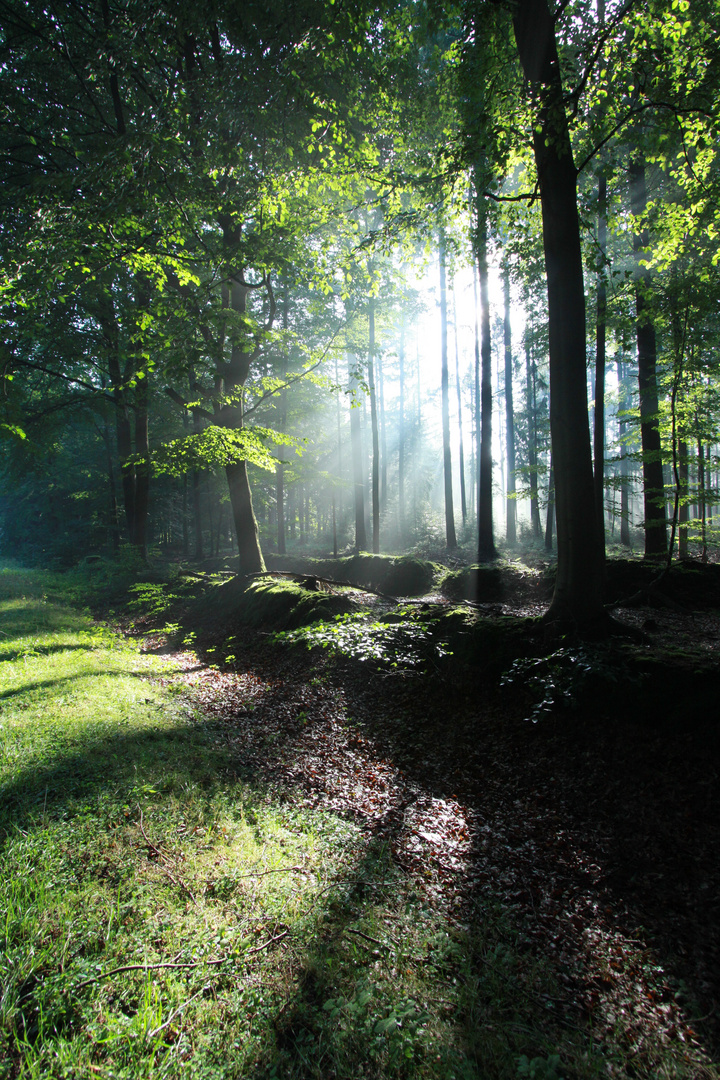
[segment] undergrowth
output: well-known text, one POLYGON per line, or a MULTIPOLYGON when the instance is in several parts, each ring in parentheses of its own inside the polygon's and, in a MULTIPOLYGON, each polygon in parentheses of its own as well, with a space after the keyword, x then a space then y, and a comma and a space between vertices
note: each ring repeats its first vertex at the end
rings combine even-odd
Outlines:
POLYGON ((273 641, 291 644, 305 643, 308 648, 320 647, 360 661, 372 662, 379 667, 402 670, 417 669, 450 654, 448 642, 439 637, 432 626, 422 620, 416 608, 400 608, 381 620, 362 613, 337 615, 332 622, 315 622, 309 626, 274 634, 273 641))

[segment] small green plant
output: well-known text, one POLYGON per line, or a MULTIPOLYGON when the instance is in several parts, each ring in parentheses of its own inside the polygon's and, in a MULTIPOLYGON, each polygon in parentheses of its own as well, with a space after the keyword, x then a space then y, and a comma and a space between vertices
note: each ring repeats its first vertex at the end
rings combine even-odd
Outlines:
POLYGON ((305 627, 272 635, 275 642, 304 643, 309 648, 319 646, 363 662, 374 662, 389 669, 408 670, 423 668, 428 662, 450 654, 446 642, 438 639, 429 627, 421 622, 416 610, 402 609, 392 615, 393 621, 374 620, 364 614, 340 614, 331 622, 317 622, 305 627))
POLYGON ((540 1056, 531 1059, 526 1055, 521 1055, 517 1060, 517 1075, 524 1080, 564 1080, 559 1072, 560 1066, 560 1057, 556 1053, 545 1058, 540 1056))
POLYGON ((523 689, 535 699, 532 710, 526 719, 536 723, 558 711, 573 707, 591 678, 609 682, 617 682, 619 675, 617 658, 605 648, 598 646, 563 647, 547 656, 517 658, 501 678, 500 685, 523 689))

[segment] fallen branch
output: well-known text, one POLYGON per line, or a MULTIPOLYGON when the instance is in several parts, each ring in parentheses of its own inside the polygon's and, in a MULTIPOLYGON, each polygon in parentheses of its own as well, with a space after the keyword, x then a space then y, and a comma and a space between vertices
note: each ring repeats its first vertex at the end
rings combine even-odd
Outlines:
POLYGON ((251 949, 247 950, 247 955, 256 954, 267 948, 274 943, 283 939, 288 935, 289 931, 287 929, 279 934, 269 939, 264 943, 251 949))
POLYGON ((197 901, 193 893, 181 878, 176 878, 172 872, 164 865, 164 857, 162 853, 149 839, 144 829, 142 808, 138 805, 140 813, 140 828, 143 836, 150 850, 155 853, 159 860, 158 866, 169 878, 175 885, 184 891, 196 905, 197 901))
POLYGON ((353 934, 367 941, 377 945, 386 950, 391 952, 390 946, 375 938, 368 935, 361 931, 350 928, 345 928, 345 932, 353 934))
POLYGON ((153 1038, 170 1025, 183 1009, 199 996, 206 990, 210 988, 210 984, 206 984, 198 992, 193 995, 178 1007, 165 1022, 147 1034, 146 1037, 148 1040, 153 1038))
POLYGON ((161 962, 153 964, 133 964, 120 966, 78 983, 73 989, 78 990, 86 986, 106 979, 116 974, 136 970, 148 971, 162 969, 194 969, 200 967, 204 964, 216 966, 230 960, 229 955, 220 958, 206 959, 193 962, 161 962))
POLYGON ((253 872, 241 875, 237 875, 237 879, 257 878, 268 875, 295 872, 306 874, 310 873, 304 867, 298 866, 292 866, 290 867, 272 869, 260 872, 253 872))

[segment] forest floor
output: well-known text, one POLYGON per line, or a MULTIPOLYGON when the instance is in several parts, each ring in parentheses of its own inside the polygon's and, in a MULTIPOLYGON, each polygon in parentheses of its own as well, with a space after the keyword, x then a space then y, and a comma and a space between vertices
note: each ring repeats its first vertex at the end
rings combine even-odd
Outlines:
MULTIPOLYGON (((530 652, 558 656, 556 666, 536 657, 518 661, 516 678, 489 677, 482 660, 431 664, 421 672, 376 666, 371 658, 330 655, 321 649, 284 648, 262 638, 227 665, 186 676, 226 739, 229 769, 258 776, 276 793, 308 807, 325 808, 357 822, 368 839, 380 837, 431 905, 460 926, 471 924, 478 899, 492 897, 512 923, 515 948, 548 962, 557 981, 554 996, 543 999, 556 1031, 586 1029, 607 1055, 607 1075, 716 1075, 706 1069, 720 1054, 720 574, 700 568, 702 582, 674 580, 653 593, 643 564, 622 563, 612 568, 613 618, 636 635, 633 649, 638 665, 630 669, 612 646, 586 650, 554 641, 530 652), (605 667, 604 678, 575 690, 562 685, 564 662, 583 667, 605 667)), ((502 602, 480 605, 483 615, 504 624, 538 616, 546 607, 547 586, 539 573, 506 571, 502 602)), ((233 620, 214 621, 195 640, 196 653, 211 662, 233 636, 233 620)), ((448 604, 434 593, 422 599, 428 605, 448 604)), ((535 1076, 547 1068, 538 1057, 535 1076)))
MULTIPOLYGON (((312 819, 347 822, 352 831, 353 867, 342 872, 353 886, 311 931, 312 949, 290 955, 282 994, 266 971, 271 1036, 251 1068, 202 1072, 202 1076, 511 1078, 670 1077, 716 1080, 720 1075, 720 668, 720 598, 715 574, 652 594, 640 565, 616 573, 617 597, 633 597, 612 614, 633 633, 629 644, 546 641, 535 618, 545 607, 547 587, 539 573, 506 569, 502 599, 479 605, 483 636, 473 639, 467 621, 416 634, 425 663, 415 665, 387 628, 397 626, 388 597, 364 595, 391 660, 360 635, 349 649, 299 630, 293 639, 243 627, 214 593, 169 613, 138 612, 123 628, 171 667, 159 682, 197 708, 219 783, 227 791, 250 785, 268 802, 312 819), (494 625, 510 651, 479 653, 494 625), (372 1003, 396 988, 391 1012, 372 1013, 372 1003), (356 1029, 354 1052, 338 1049, 348 1029, 356 1029), (343 952, 353 942, 352 971, 343 952)), ((449 601, 434 593, 395 606, 417 628, 416 611, 443 612, 449 601)), ((303 936, 287 916, 267 925, 279 951, 303 936)), ((191 878, 168 861, 171 873, 197 894, 191 878)), ((337 622, 338 634, 354 623, 352 614, 337 622)))

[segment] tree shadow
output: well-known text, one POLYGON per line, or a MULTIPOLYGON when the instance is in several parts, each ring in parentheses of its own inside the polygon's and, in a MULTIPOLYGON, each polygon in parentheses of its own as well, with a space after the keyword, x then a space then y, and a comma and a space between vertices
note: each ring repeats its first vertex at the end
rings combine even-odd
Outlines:
MULTIPOLYGON (((473 932, 456 927, 447 943, 407 959, 402 950, 374 938, 379 932, 392 941, 387 927, 368 935, 359 929, 381 903, 394 903, 406 883, 397 859, 409 805, 425 790, 409 791, 400 785, 383 812, 376 814, 343 870, 343 879, 320 891, 315 902, 324 915, 317 937, 304 941, 293 960, 292 989, 273 1017, 275 1038, 257 1066, 256 1076, 314 1077, 404 1074, 408 1049, 420 1054, 421 1039, 408 1039, 417 1009, 414 1002, 379 1000, 371 993, 379 971, 392 978, 391 966, 401 962, 456 974, 462 970, 466 979, 459 1008, 432 1047, 434 1055, 445 1060, 448 1072, 461 1069, 466 1051, 480 1063, 486 1050, 474 1048, 474 1018, 495 1008, 496 1034, 493 1055, 504 1054, 514 1069, 513 1053, 538 1049, 532 1036, 520 1035, 510 1048, 500 1029, 504 1014, 497 1011, 498 985, 492 985, 484 954, 505 930, 490 930, 490 907, 475 911, 473 932), (325 1007, 335 999, 336 1015, 325 1007), (344 971, 342 988, 338 984, 338 970, 344 971), (362 987, 371 988, 365 1002, 362 987)), ((151 785, 153 803, 171 793, 180 799, 188 781, 206 791, 208 800, 220 791, 231 794, 236 784, 238 801, 284 799, 291 806, 303 803, 308 790, 302 782, 267 788, 280 759, 294 753, 299 736, 308 734, 308 725, 284 723, 278 738, 264 741, 262 715, 250 725, 258 738, 254 745, 237 746, 233 719, 185 722, 153 731, 90 735, 82 748, 59 752, 51 763, 34 768, 30 762, 0 793, 0 828, 7 835, 45 826, 49 821, 83 816, 91 801, 108 792, 114 804, 147 799, 146 788, 151 785)), ((552 1031, 543 1003, 526 1002, 525 1012, 511 1003, 523 981, 512 965, 505 972, 504 999, 507 1016, 537 1032, 552 1031)), ((303 675, 291 682, 282 678, 268 688, 259 711, 277 709, 287 718, 286 702, 307 689, 303 675)), ((311 707, 310 734, 317 718, 311 707)))
POLYGON ((0 663, 7 662, 11 663, 19 659, 23 659, 27 657, 45 657, 64 652, 87 651, 93 651, 93 645, 77 644, 63 645, 34 646, 24 649, 18 649, 5 651, 0 647, 0 663))
POLYGON ((531 725, 516 702, 469 677, 452 685, 422 684, 422 694, 411 701, 401 680, 355 680, 356 693, 366 706, 352 711, 408 778, 440 799, 456 798, 475 822, 475 890, 493 890, 512 913, 520 937, 555 969, 573 1004, 577 1024, 591 1023, 600 1031, 616 1005, 637 1016, 627 1023, 628 1054, 645 1021, 658 1021, 668 1044, 682 1056, 688 1027, 698 1033, 698 1041, 712 1057, 720 1050, 720 727, 701 705, 680 720, 673 695, 639 720, 630 694, 619 686, 617 695, 531 725), (637 1000, 647 990, 652 1002, 637 1000))

